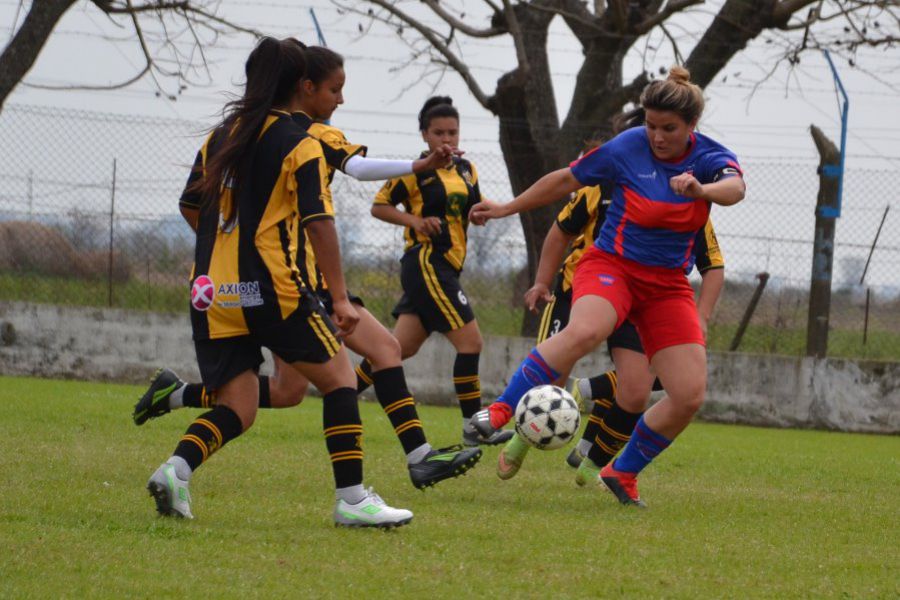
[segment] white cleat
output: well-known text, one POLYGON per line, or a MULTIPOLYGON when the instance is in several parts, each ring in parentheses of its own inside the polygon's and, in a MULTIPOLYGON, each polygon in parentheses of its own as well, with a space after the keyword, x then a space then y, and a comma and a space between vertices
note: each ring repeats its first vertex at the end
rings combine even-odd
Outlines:
POLYGON ((191 512, 191 499, 187 481, 178 478, 174 466, 168 463, 163 463, 153 474, 147 484, 147 489, 155 501, 157 510, 160 515, 192 519, 194 518, 191 512))
POLYGON ((413 519, 413 513, 409 510, 393 508, 387 505, 370 486, 366 491, 366 497, 357 504, 351 504, 339 498, 334 511, 335 526, 354 527, 367 527, 390 528, 399 527, 407 524, 413 519))

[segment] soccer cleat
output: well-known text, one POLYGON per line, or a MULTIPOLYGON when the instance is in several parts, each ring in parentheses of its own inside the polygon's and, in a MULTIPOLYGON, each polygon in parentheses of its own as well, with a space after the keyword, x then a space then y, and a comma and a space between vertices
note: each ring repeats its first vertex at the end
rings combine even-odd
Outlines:
POLYGON ((156 508, 159 515, 178 517, 190 519, 194 518, 191 512, 191 499, 187 481, 178 478, 174 466, 168 463, 163 463, 153 474, 147 484, 147 489, 156 502, 156 508))
POLYGON ((336 526, 353 527, 365 527, 390 528, 399 527, 407 524, 413 519, 413 513, 408 510, 389 507, 370 486, 366 491, 366 495, 358 504, 351 504, 339 498, 334 511, 334 521, 336 526))
POLYGON ((632 505, 644 508, 646 505, 641 499, 638 492, 636 475, 615 470, 610 461, 600 472, 600 479, 611 492, 616 496, 620 503, 627 505, 632 505))
POLYGON ((591 399, 584 397, 581 391, 580 386, 581 379, 572 377, 569 377, 566 383, 566 388, 578 405, 580 411, 585 412, 590 410, 591 406, 591 399))
POLYGON ((567 465, 577 470, 581 465, 582 461, 586 456, 581 453, 576 445, 568 455, 566 459, 567 465))
POLYGON ((419 462, 408 465, 410 477, 414 486, 419 489, 424 489, 443 480, 460 476, 477 464, 483 454, 479 448, 464 448, 459 445, 446 448, 431 451, 419 462))
POLYGON ((494 402, 486 408, 479 411, 472 416, 470 420, 469 425, 479 434, 482 439, 488 440, 507 423, 508 423, 512 416, 512 409, 507 404, 500 402, 494 402))
POLYGON ((514 433, 512 430, 498 430, 486 437, 482 436, 478 431, 467 427, 463 431, 463 445, 470 447, 476 447, 480 445, 498 445, 506 443, 513 437, 514 433))
POLYGON ((501 451, 498 457, 497 472, 498 477, 503 480, 511 479, 517 473, 521 466, 530 447, 519 435, 514 434, 501 451))
POLYGON ((598 478, 602 469, 594 463, 590 458, 584 457, 578 465, 575 477, 575 483, 580 486, 584 486, 591 482, 598 482, 598 478))
POLYGON ((170 412, 168 400, 172 392, 186 384, 175 373, 166 368, 160 368, 154 375, 147 390, 134 407, 133 418, 136 425, 140 426, 151 418, 155 418, 170 412))

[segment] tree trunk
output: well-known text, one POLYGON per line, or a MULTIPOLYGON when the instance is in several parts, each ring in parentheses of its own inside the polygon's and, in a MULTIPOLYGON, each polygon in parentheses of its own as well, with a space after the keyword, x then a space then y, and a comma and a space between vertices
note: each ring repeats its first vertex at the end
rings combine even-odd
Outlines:
POLYGON ((76 0, 40 0, 32 3, 23 23, 16 33, 13 39, 0 55, 0 112, 7 97, 31 68, 54 28, 64 13, 74 4, 76 0))

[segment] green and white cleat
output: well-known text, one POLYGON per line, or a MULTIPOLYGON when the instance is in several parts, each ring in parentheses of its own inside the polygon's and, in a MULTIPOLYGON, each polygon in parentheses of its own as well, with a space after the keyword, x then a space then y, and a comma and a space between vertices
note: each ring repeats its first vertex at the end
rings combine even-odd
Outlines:
POLYGON ((365 527, 390 528, 399 527, 407 524, 413 519, 413 513, 409 510, 393 508, 387 505, 370 486, 366 491, 366 497, 357 504, 351 504, 339 498, 334 511, 335 526, 354 527, 365 527))
POLYGON ((498 477, 503 480, 508 480, 515 476, 521 466, 530 447, 521 436, 515 433, 501 451, 498 457, 497 472, 498 477))
POLYGON ((582 379, 572 377, 568 377, 566 384, 566 388, 578 405, 580 411, 585 412, 590 412, 592 405, 592 398, 585 398, 581 390, 581 385, 582 379))
POLYGON ((160 368, 154 375, 147 390, 135 405, 133 412, 133 419, 136 425, 141 425, 150 419, 161 416, 170 412, 169 397, 174 391, 185 384, 174 372, 166 368, 160 368))
POLYGON ((194 518, 191 511, 191 498, 187 481, 179 479, 176 473, 175 467, 167 462, 162 464, 153 474, 147 484, 147 489, 156 502, 157 512, 161 515, 192 519, 194 518))
POLYGON ((601 467, 597 466, 590 458, 584 457, 579 466, 576 472, 575 479, 575 483, 580 486, 584 486, 590 483, 599 483, 599 478, 601 467))

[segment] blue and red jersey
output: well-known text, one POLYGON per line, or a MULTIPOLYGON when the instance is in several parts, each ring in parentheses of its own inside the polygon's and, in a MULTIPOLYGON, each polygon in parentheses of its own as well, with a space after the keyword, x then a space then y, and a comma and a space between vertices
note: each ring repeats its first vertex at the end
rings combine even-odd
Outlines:
POLYGON ((639 126, 625 131, 570 165, 572 173, 582 185, 591 186, 605 182, 614 184, 611 202, 595 245, 601 250, 647 265, 691 270, 695 259, 693 248, 696 237, 709 218, 710 205, 708 201, 680 196, 672 192, 669 179, 688 171, 703 185, 728 177, 742 175, 736 156, 722 145, 699 133, 692 134, 689 148, 683 156, 671 161, 660 160, 653 155, 644 126, 639 126))

